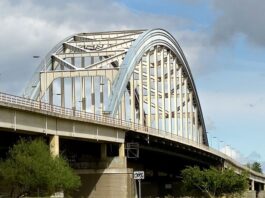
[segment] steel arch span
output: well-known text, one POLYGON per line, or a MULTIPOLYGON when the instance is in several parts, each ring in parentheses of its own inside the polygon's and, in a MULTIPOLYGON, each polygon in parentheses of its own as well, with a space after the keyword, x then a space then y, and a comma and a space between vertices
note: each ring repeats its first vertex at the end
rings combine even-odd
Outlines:
POLYGON ((168 132, 196 142, 208 145, 208 141, 202 112, 194 81, 187 61, 179 45, 172 35, 163 29, 154 29, 150 30, 114 31, 111 32, 79 33, 68 37, 56 45, 41 62, 32 79, 28 84, 24 91, 24 97, 40 100, 77 110, 90 112, 118 118, 145 126, 168 132))

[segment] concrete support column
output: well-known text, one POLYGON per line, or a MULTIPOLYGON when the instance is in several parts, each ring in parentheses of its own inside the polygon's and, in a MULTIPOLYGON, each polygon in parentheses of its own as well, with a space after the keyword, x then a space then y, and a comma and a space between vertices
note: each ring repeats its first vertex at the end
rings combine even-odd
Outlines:
MULTIPOLYGON (((53 158, 54 157, 59 156, 59 136, 57 135, 54 135, 50 136, 49 144, 50 148, 50 152, 53 158)), ((62 191, 57 191, 59 192, 54 192, 56 193, 51 196, 52 197, 58 197, 58 195, 60 195, 59 197, 64 197, 64 192, 62 191)))
POLYGON ((251 180, 251 190, 254 191, 255 189, 254 185, 255 186, 254 184, 254 180, 251 180))
POLYGON ((101 159, 103 159, 107 158, 107 144, 106 143, 102 143, 101 146, 101 159))
POLYGON ((52 156, 58 156, 59 154, 59 136, 57 135, 54 135, 50 136, 49 144, 50 148, 50 151, 52 156))
POLYGON ((125 157, 125 144, 123 143, 122 142, 119 146, 119 157, 125 157))

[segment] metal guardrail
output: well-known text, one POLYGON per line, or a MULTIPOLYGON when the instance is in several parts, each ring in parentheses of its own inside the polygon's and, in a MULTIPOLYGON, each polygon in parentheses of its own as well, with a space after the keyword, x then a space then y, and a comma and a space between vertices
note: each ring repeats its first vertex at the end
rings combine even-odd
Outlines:
POLYGON ((210 148, 202 144, 191 139, 186 138, 172 133, 157 129, 150 127, 145 126, 135 123, 107 116, 92 113, 83 111, 75 110, 54 105, 43 102, 30 99, 12 95, 0 92, 0 102, 16 105, 32 109, 33 110, 38 110, 49 113, 54 113, 65 116, 79 118, 94 122, 105 124, 115 127, 133 131, 135 131, 151 135, 153 135, 168 139, 173 139, 177 141, 198 147, 198 146, 203 147, 208 150, 210 148))
POLYGON ((146 134, 148 135, 152 135, 163 138, 168 139, 187 145, 203 150, 219 157, 229 162, 239 169, 247 170, 254 176, 260 178, 265 181, 265 175, 255 172, 242 165, 230 157, 221 152, 200 143, 184 137, 171 133, 153 128, 144 126, 139 124, 119 119, 107 116, 95 114, 93 113, 65 108, 59 106, 53 105, 43 102, 21 97, 8 94, 0 92, 0 102, 19 106, 28 108, 32 110, 38 110, 49 113, 54 113, 60 115, 71 117, 80 118, 85 120, 89 122, 89 121, 96 122, 100 124, 107 125, 114 127, 120 128, 146 134))

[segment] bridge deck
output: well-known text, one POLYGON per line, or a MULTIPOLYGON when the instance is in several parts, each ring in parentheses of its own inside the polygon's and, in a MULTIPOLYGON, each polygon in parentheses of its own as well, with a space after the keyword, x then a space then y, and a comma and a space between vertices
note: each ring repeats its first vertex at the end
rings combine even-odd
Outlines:
MULTIPOLYGON (((0 98, 1 114, 0 119, 1 128, 7 128, 10 130, 16 130, 17 126, 16 113, 12 114, 14 118, 3 119, 7 116, 4 113, 5 109, 10 109, 20 111, 29 112, 23 116, 31 114, 46 117, 46 122, 43 122, 38 132, 53 134, 52 130, 47 127, 47 119, 53 118, 57 119, 55 126, 57 132, 60 131, 59 125, 64 123, 58 123, 58 118, 68 120, 77 121, 79 125, 74 124, 70 125, 71 131, 69 134, 61 132, 57 135, 69 135, 73 136, 73 131, 76 137, 94 139, 103 141, 124 142, 125 132, 128 131, 149 135, 173 141, 206 152, 211 155, 222 158, 225 162, 225 167, 233 167, 239 172, 243 170, 246 170, 250 172, 250 179, 258 182, 265 183, 265 175, 253 171, 242 165, 226 155, 214 149, 199 143, 174 134, 130 122, 106 116, 99 115, 87 112, 74 110, 53 105, 38 101, 2 93, 0 93, 0 98), (91 129, 97 133, 82 135, 78 135, 78 130, 89 126, 84 124, 86 123, 95 128, 91 129), (8 120, 10 122, 8 125, 4 124, 8 120), (97 126, 101 126, 98 129, 97 126)), ((29 116, 28 119, 33 119, 34 116, 29 116)), ((31 122, 26 124, 35 123, 31 120, 31 122)), ((65 127, 63 129, 67 131, 65 127)))

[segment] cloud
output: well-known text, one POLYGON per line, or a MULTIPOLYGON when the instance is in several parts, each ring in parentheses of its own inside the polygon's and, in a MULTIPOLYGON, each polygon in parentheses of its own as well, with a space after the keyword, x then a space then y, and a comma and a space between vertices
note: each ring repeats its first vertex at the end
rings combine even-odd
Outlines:
POLYGON ((187 20, 170 16, 163 16, 134 11, 129 10, 126 6, 116 1, 99 0, 85 1, 50 1, 40 1, 28 0, 14 1, 2 0, 0 3, 1 10, 0 17, 0 25, 2 28, 0 34, 0 47, 1 51, 0 58, 0 91, 8 92, 14 94, 19 94, 26 85, 26 83, 33 74, 40 60, 33 60, 31 56, 36 55, 44 56, 57 43, 66 37, 74 33, 130 29, 149 28, 160 27, 165 28, 171 31, 175 30, 188 22, 187 20), (23 70, 23 76, 21 73, 23 70))
POLYGON ((0 23, 1 27, 5 27, 0 33, 1 38, 5 38, 0 40, 0 49, 4 49, 0 55, 0 73, 2 74, 0 78, 0 91, 8 92, 14 94, 20 94, 26 84, 30 79, 41 60, 32 59, 33 54, 42 57, 57 43, 68 36, 78 32, 88 32, 133 29, 147 29, 159 27, 166 29, 178 40, 188 60, 194 77, 197 78, 201 75, 207 74, 209 69, 213 69, 215 67, 208 67, 215 62, 216 50, 212 47, 208 37, 208 33, 202 30, 194 31, 186 28, 188 23, 191 27, 193 22, 187 19, 171 15, 161 15, 154 13, 131 10, 119 1, 98 0, 84 1, 79 0, 75 1, 71 0, 65 1, 60 0, 55 2, 50 0, 41 2, 33 0, 10 1, 6 0, 0 1, 0 9, 4 11, 0 13, 0 23), (24 71, 23 75, 16 71, 24 71))
POLYGON ((260 93, 253 93, 242 90, 242 92, 238 90, 232 93, 228 90, 224 90, 217 92, 209 90, 205 91, 201 90, 199 93, 201 104, 205 113, 206 122, 208 122, 210 127, 211 120, 214 122, 214 118, 218 117, 220 119, 230 120, 235 118, 245 120, 249 120, 249 121, 254 119, 263 122, 261 118, 265 115, 264 108, 265 108, 265 104, 262 98, 260 93), (260 96, 261 99, 257 100, 260 96), (208 117, 212 118, 209 120, 208 117), (218 102, 218 105, 215 103, 218 102))
POLYGON ((196 31, 186 30, 180 30, 171 32, 175 38, 176 38, 184 52, 192 72, 193 76, 196 79, 200 76, 210 73, 216 70, 216 67, 212 67, 217 60, 218 49, 211 45, 209 37, 207 32, 200 30, 196 31), (211 57, 210 59, 208 58, 211 57))
POLYGON ((214 29, 213 40, 216 43, 228 42, 232 39, 239 34, 243 35, 252 43, 259 46, 265 46, 265 36, 264 38, 265 28, 264 14, 265 6, 265 1, 259 0, 232 0, 234 1, 228 0, 215 0, 213 6, 216 10, 219 15, 218 19, 214 25, 214 29))

